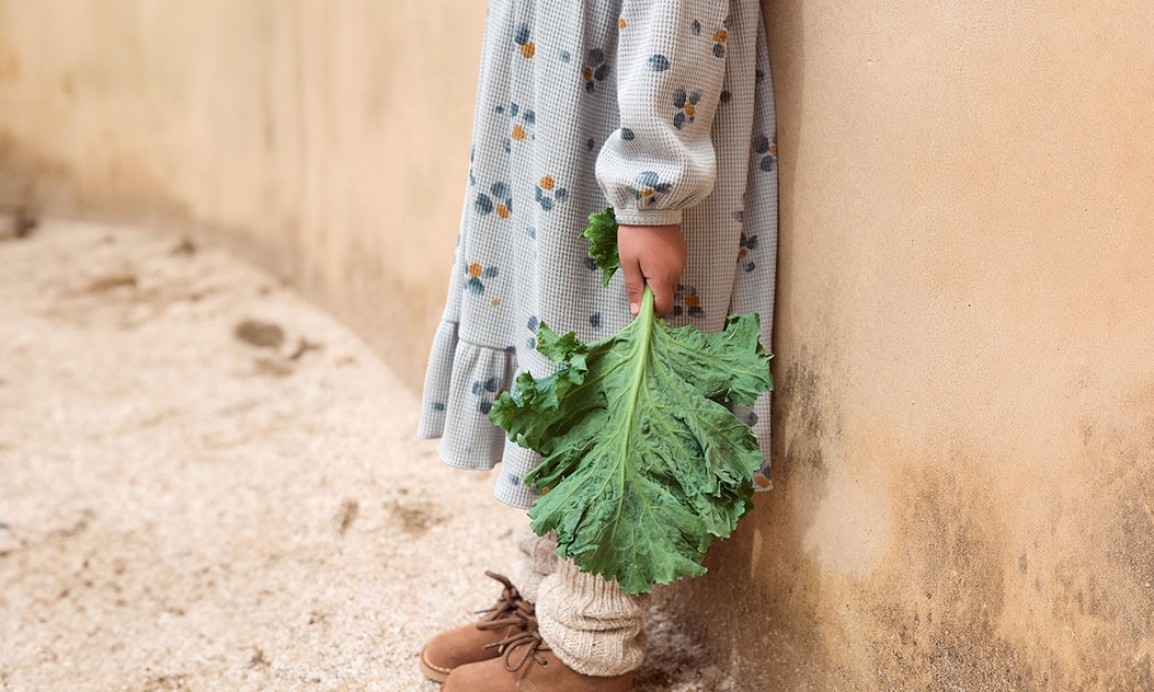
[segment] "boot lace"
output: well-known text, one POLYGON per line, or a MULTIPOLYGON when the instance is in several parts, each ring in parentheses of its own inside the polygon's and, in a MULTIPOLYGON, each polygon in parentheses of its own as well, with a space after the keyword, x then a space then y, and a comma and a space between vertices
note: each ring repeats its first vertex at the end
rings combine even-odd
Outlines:
POLYGON ((503 655, 503 665, 506 671, 511 673, 521 669, 530 660, 541 666, 549 666, 549 660, 540 655, 540 651, 550 651, 549 647, 545 644, 539 630, 536 626, 537 623, 535 617, 532 621, 533 626, 526 630, 512 633, 501 641, 490 645, 497 647, 499 652, 503 655))
POLYGON ((511 625, 515 625, 521 629, 527 629, 531 623, 535 625, 535 616, 533 604, 526 601, 509 579, 502 575, 486 571, 487 576, 500 582, 504 587, 501 595, 492 607, 476 612, 484 616, 476 627, 482 630, 496 630, 511 625))
POLYGON ((539 633, 534 604, 524 599, 509 579, 502 575, 486 571, 486 575, 504 585, 503 592, 494 606, 478 613, 485 615, 477 626, 480 630, 498 630, 512 625, 516 626, 509 634, 499 641, 485 645, 485 649, 496 648, 504 658, 503 665, 507 671, 514 672, 521 669, 530 659, 542 666, 548 665, 548 660, 538 654, 549 650, 539 633))

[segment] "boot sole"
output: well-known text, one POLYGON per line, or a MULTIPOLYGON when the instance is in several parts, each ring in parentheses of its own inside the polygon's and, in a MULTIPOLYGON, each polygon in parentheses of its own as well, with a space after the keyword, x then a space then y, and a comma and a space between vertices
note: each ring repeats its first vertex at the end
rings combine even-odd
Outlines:
POLYGON ((419 661, 421 670, 428 679, 441 683, 445 682, 451 672, 451 669, 443 669, 436 666, 429 662, 426 657, 427 649, 422 649, 419 661))

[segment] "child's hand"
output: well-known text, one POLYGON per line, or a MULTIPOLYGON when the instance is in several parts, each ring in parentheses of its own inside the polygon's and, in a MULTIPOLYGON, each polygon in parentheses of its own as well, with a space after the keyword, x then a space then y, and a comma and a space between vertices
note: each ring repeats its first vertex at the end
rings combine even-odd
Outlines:
POLYGON ((645 284, 649 286, 654 295, 654 311, 659 316, 663 316, 672 311, 676 287, 687 262, 687 247, 679 225, 655 226, 642 226, 620 225, 618 232, 618 251, 626 285, 627 296, 632 314, 637 316, 645 284))

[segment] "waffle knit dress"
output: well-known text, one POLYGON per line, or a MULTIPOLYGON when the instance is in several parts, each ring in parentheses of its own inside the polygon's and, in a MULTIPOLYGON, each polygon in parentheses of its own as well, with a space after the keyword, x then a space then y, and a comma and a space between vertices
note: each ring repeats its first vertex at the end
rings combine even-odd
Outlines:
MULTIPOLYGON (((774 101, 763 21, 757 0, 489 0, 467 192, 445 310, 434 339, 425 382, 419 436, 443 438, 439 451, 446 464, 465 469, 489 469, 502 462, 495 489, 497 499, 517 507, 530 507, 539 494, 521 479, 540 457, 511 443, 487 418, 492 402, 524 370, 540 378, 554 370, 550 361, 535 350, 536 330, 542 321, 559 333, 574 331, 585 342, 609 338, 631 321, 621 272, 605 287, 581 237, 589 214, 612 206, 620 224, 652 225, 680 224, 690 252, 668 321, 673 326, 691 323, 706 332, 722 330, 729 312, 757 312, 761 315, 762 341, 769 349, 773 312, 777 234, 777 176, 774 101)), ((750 409, 734 411, 751 425, 769 460, 769 394, 750 409)), ((768 463, 753 480, 760 489, 769 488, 768 463)))

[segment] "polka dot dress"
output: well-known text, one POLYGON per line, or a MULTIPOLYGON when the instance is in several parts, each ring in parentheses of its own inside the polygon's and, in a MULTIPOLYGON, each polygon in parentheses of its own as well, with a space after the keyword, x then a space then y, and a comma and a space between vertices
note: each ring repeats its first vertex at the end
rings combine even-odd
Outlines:
MULTIPOLYGON (((491 0, 487 19, 467 191, 444 316, 435 336, 426 377, 419 435, 443 438, 439 453, 447 464, 464 469, 489 469, 502 461, 495 496, 517 507, 530 507, 538 494, 520 480, 540 457, 511 443, 487 418, 494 399, 524 370, 538 377, 551 373, 551 363, 536 351, 536 331, 542 321, 558 332, 575 331, 585 342, 610 337, 631 321, 621 274, 605 287, 581 237, 589 214, 613 206, 620 223, 646 225, 681 224, 689 249, 689 263, 675 294, 672 326, 690 323, 705 331, 721 331, 730 312, 759 312, 767 349, 772 326, 777 236, 777 170, 774 104, 764 28, 758 0, 647 2, 643 0, 491 0)), ((769 458, 769 395, 752 408, 735 412, 752 426, 769 458)), ((758 488, 769 488, 768 465, 754 480, 758 488)))

